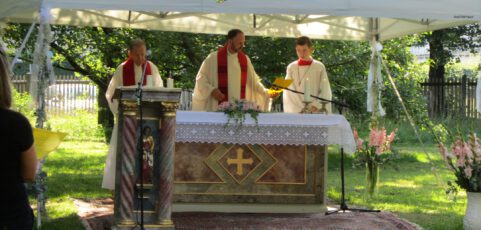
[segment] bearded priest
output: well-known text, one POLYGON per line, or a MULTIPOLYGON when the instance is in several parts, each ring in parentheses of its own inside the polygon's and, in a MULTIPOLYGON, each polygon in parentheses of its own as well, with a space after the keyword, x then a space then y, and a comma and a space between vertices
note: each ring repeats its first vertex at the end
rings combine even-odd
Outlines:
POLYGON ((266 111, 268 107, 269 97, 273 97, 278 96, 273 94, 269 95, 268 91, 262 84, 259 77, 256 73, 252 64, 248 56, 242 51, 245 41, 245 35, 240 29, 231 29, 227 35, 227 42, 219 50, 212 53, 204 60, 196 77, 196 82, 193 94, 192 110, 197 111, 217 111, 219 104, 225 101, 244 100, 250 101, 256 103, 262 111, 266 111))

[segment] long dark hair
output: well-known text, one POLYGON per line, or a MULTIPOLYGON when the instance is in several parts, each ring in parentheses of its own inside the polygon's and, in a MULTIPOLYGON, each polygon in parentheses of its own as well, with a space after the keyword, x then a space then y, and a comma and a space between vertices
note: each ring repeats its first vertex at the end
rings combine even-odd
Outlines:
POLYGON ((11 107, 12 101, 12 97, 11 86, 10 81, 11 73, 9 69, 9 64, 7 60, 6 52, 4 51, 3 47, 0 46, 0 108, 7 109, 11 107))

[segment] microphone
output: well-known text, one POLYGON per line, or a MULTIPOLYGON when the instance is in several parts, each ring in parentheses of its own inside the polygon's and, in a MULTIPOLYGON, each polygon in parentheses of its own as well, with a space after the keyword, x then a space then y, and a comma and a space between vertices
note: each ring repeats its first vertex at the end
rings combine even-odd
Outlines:
POLYGON ((139 88, 143 85, 146 71, 146 67, 149 63, 149 61, 151 54, 152 53, 150 49, 148 50, 147 51, 145 57, 145 61, 144 61, 142 73, 140 81, 138 84, 139 86, 139 88))
POLYGON ((145 57, 145 60, 143 66, 140 81, 136 84, 138 84, 137 87, 136 92, 137 90, 137 104, 139 105, 141 104, 142 92, 142 86, 144 82, 146 72, 146 68, 149 63, 149 59, 151 54, 151 50, 147 50, 145 57))

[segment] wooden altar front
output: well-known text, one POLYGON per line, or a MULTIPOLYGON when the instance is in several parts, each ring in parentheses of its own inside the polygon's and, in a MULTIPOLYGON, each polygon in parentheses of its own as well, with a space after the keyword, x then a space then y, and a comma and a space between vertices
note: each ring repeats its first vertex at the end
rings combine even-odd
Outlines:
POLYGON ((227 121, 223 113, 208 113, 179 111, 177 118, 177 126, 174 165, 174 211, 256 212, 313 213, 326 211, 326 193, 327 159, 326 144, 341 144, 351 153, 354 149, 354 141, 349 124, 341 115, 264 114, 260 114, 258 127, 252 119, 248 118, 241 129, 224 125, 227 121))
POLYGON ((133 229, 140 224, 140 207, 142 202, 144 217, 144 227, 149 230, 160 229, 174 229, 174 225, 171 219, 173 180, 173 164, 176 120, 176 109, 180 100, 181 89, 151 88, 144 88, 141 101, 143 122, 141 126, 139 121, 140 115, 137 93, 135 88, 121 87, 116 90, 115 98, 119 100, 118 141, 116 155, 116 172, 114 210, 114 229, 122 230, 133 229), (137 141, 143 132, 142 148, 143 158, 140 162, 137 141), (143 196, 140 196, 141 187, 145 187, 143 196), (140 173, 142 169, 143 182, 141 186, 140 173), (143 167, 140 167, 142 161, 143 167))

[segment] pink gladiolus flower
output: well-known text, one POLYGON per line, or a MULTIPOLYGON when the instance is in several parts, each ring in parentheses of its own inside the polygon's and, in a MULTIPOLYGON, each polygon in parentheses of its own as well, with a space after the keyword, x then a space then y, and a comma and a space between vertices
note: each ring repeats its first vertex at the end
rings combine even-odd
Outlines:
POLYGON ((359 139, 358 133, 356 128, 355 130, 354 128, 353 133, 355 140, 359 139))
POLYGON ((465 158, 464 157, 460 157, 456 162, 456 166, 459 167, 464 167, 466 162, 465 158))
POLYGON ((361 138, 357 138, 356 140, 357 146, 357 150, 362 150, 363 146, 363 140, 361 138))
POLYGON ((467 143, 463 143, 464 146, 462 147, 463 155, 467 156, 469 159, 473 158, 473 155, 470 147, 467 143))
POLYGON ((464 172, 467 178, 470 179, 472 176, 472 171, 473 169, 469 166, 467 166, 464 170, 464 172))
POLYGON ((391 142, 393 141, 395 137, 395 132, 397 131, 397 127, 396 129, 392 131, 388 137, 388 141, 391 142))
POLYGON ((458 140, 453 144, 452 149, 454 155, 459 157, 460 156, 463 154, 462 147, 461 149, 462 144, 461 141, 458 140))
POLYGON ((219 106, 220 109, 228 109, 230 107, 230 103, 226 101, 222 102, 219 106))
POLYGON ((378 136, 378 141, 377 139, 378 146, 383 146, 385 141, 386 141, 386 133, 387 133, 385 128, 383 128, 379 131, 378 136))
POLYGON ((369 136, 369 143, 368 145, 369 147, 376 146, 377 142, 377 138, 378 132, 377 128, 375 128, 371 130, 369 136))

